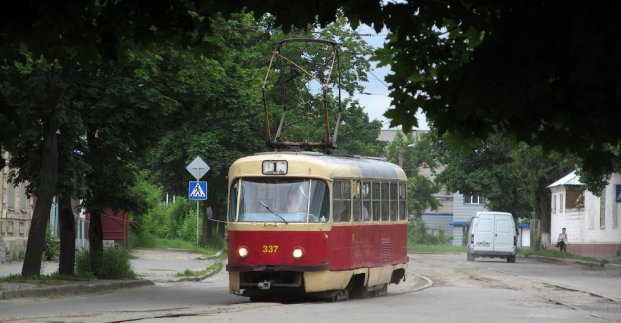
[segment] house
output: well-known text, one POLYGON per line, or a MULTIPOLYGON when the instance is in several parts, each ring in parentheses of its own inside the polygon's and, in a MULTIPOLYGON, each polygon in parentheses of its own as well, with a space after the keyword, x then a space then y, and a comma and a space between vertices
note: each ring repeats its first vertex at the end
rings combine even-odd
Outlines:
MULTIPOLYGON (((26 186, 23 182, 16 187, 8 181, 9 171, 9 167, 0 168, 0 263, 22 257, 25 253, 27 242, 33 211, 33 200, 26 195, 26 186)), ((8 154, 2 151, 4 159, 8 159, 8 154)))
POLYGON ((596 257, 615 257, 621 249, 621 230, 618 225, 621 217, 621 174, 612 174, 608 183, 599 196, 587 190, 576 173, 572 172, 547 187, 551 190, 551 237, 549 242, 551 246, 556 245, 556 240, 562 228, 566 228, 569 242, 568 251, 580 255, 596 257))

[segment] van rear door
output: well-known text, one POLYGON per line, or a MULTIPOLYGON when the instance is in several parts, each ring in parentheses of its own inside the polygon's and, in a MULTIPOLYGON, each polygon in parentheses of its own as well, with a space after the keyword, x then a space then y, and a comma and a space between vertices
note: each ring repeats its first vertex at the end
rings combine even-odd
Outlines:
POLYGON ((513 220, 510 216, 501 214, 495 214, 495 224, 494 247, 495 252, 513 252, 513 242, 515 233, 512 229, 514 226, 513 220))
POLYGON ((475 250, 478 252, 485 252, 494 250, 494 215, 487 213, 480 213, 478 216, 477 227, 475 231, 475 250))

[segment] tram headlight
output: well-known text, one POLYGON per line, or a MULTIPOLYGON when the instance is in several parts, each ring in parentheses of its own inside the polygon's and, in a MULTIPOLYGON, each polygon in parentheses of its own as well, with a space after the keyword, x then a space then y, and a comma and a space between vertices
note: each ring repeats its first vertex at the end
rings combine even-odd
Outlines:
POLYGON ((292 255, 295 259, 299 259, 303 257, 304 253, 302 249, 298 247, 293 250, 292 255))
POLYGON ((245 247, 241 247, 238 249, 238 253, 241 258, 246 258, 248 256, 249 252, 247 248, 245 247))

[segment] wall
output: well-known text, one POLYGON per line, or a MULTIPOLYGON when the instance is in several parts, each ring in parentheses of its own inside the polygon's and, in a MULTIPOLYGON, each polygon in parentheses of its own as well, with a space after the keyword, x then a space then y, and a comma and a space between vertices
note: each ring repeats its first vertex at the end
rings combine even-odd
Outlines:
POLYGON ((568 251, 581 255, 597 257, 614 257, 621 248, 621 231, 619 224, 621 217, 621 203, 616 203, 616 185, 621 185, 621 175, 615 174, 610 178, 609 183, 599 196, 588 191, 584 191, 584 208, 580 209, 566 206, 575 206, 572 201, 567 201, 568 196, 571 200, 578 195, 572 192, 576 189, 571 186, 558 186, 550 188, 552 193, 551 202, 552 215, 550 244, 555 246, 558 235, 564 226, 567 231, 569 243, 568 251))
POLYGON ((599 197, 589 192, 585 192, 585 210, 586 216, 584 228, 585 233, 582 242, 589 243, 608 243, 617 244, 621 243, 621 231, 619 227, 619 222, 621 215, 621 206, 616 202, 615 185, 621 185, 621 175, 616 174, 610 178, 609 184, 603 191, 599 197))
MULTIPOLYGON (((8 249, 10 259, 15 259, 25 252, 25 249, 32 216, 32 200, 25 195, 26 190, 24 182, 15 188, 12 183, 8 183, 9 168, 0 169, 0 242, 0 251, 4 254, 6 249, 8 249)), ((9 157, 7 153, 2 153, 5 160, 9 157)))

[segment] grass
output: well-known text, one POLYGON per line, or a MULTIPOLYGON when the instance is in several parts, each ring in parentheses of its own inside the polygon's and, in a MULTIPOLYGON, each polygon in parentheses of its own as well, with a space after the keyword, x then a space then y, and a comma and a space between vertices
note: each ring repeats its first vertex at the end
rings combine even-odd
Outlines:
POLYGON ((20 274, 13 274, 6 276, 0 278, 0 282, 15 283, 37 281, 44 282, 48 282, 61 280, 64 279, 57 274, 59 273, 51 273, 53 274, 45 275, 27 276, 23 276, 20 274))
POLYGON ((216 244, 210 244, 206 247, 196 246, 195 242, 191 242, 178 239, 167 239, 159 238, 147 233, 144 233, 140 236, 133 234, 130 235, 130 248, 159 248, 184 249, 196 253, 207 255, 213 255, 221 248, 216 244))
POLYGON ((415 253, 453 253, 466 252, 466 246, 456 246, 445 244, 436 245, 426 244, 418 244, 408 243, 408 252, 415 253))
POLYGON ((215 262, 204 270, 197 271, 189 270, 191 269, 186 269, 182 272, 176 274, 175 276, 178 277, 185 277, 202 276, 212 271, 217 269, 223 265, 218 261, 216 262, 215 262))

